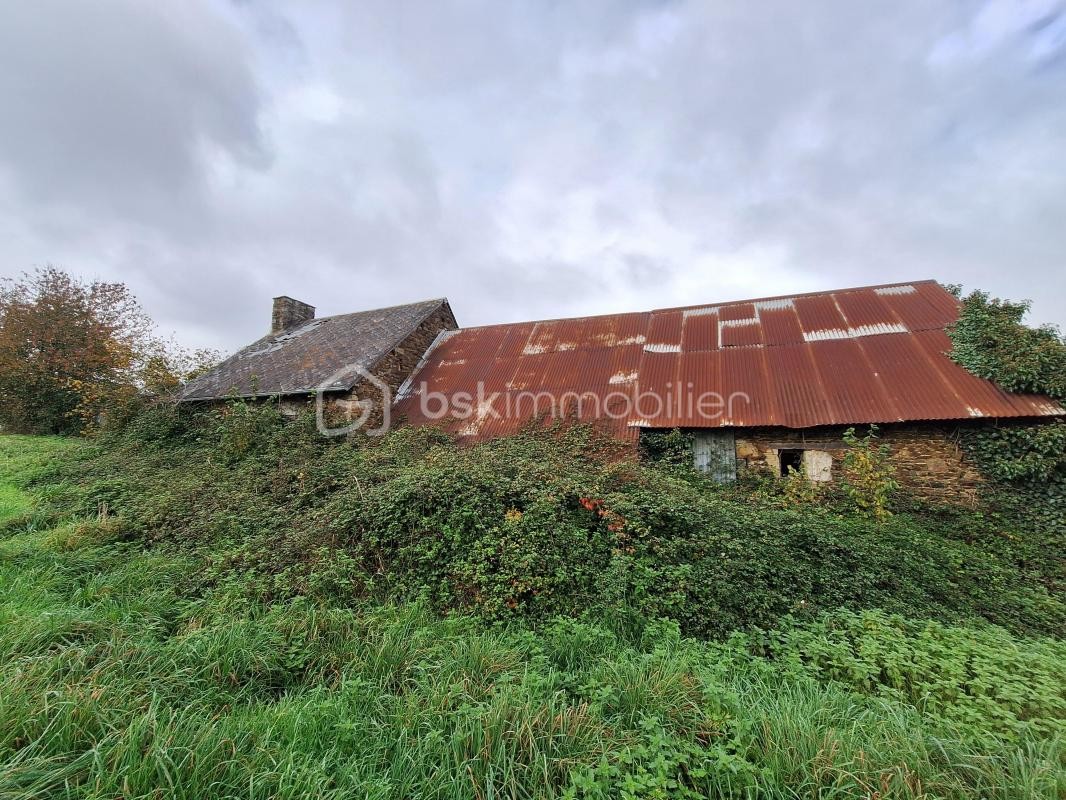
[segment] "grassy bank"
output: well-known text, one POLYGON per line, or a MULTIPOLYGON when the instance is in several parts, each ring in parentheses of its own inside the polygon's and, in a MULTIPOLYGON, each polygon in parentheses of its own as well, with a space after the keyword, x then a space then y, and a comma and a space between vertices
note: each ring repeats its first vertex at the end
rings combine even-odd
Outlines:
MULTIPOLYGON (((910 619, 860 607, 857 583, 838 591, 852 609, 829 608, 838 593, 809 584, 818 611, 783 617, 796 603, 790 598, 748 621, 775 620, 771 630, 727 634, 742 611, 718 600, 717 642, 682 636, 695 610, 639 597, 627 583, 598 618, 558 618, 587 589, 556 581, 556 572, 529 566, 550 597, 493 583, 494 575, 465 572, 453 551, 429 550, 483 595, 459 603, 455 587, 421 566, 413 543, 388 539, 411 528, 460 538, 460 526, 483 532, 468 563, 492 563, 498 575, 521 569, 553 530, 569 548, 586 537, 582 557, 600 558, 596 535, 617 535, 614 519, 545 499, 576 473, 537 450, 543 471, 520 481, 500 468, 515 452, 486 453, 477 475, 462 454, 393 443, 368 452, 320 451, 287 440, 293 459, 279 466, 275 452, 235 435, 233 423, 221 433, 187 429, 166 444, 129 440, 97 447, 14 437, 0 438, 0 797, 415 797, 464 798, 533 797, 1059 797, 1066 789, 1066 646, 1056 638, 1023 631, 1046 618, 1004 593, 940 599, 916 577, 907 589, 944 619, 910 619), (1020 622, 1016 633, 984 623, 980 610, 1020 622), (464 501, 457 504, 445 479, 460 467, 464 501), (514 551, 484 550, 501 530, 514 551), (378 575, 365 568, 370 557, 391 562, 378 575), (421 509, 417 524, 400 511, 414 504, 421 509), (315 547, 305 547, 309 530, 323 532, 315 547), (291 556, 303 543, 306 560, 291 556)), ((656 518, 684 539, 687 528, 652 495, 675 483, 639 484, 628 492, 596 472, 574 495, 599 499, 628 521, 656 518)), ((616 557, 659 590, 648 544, 633 527, 631 540, 616 557)), ((881 550, 841 549, 854 533, 845 519, 812 540, 844 557, 873 559, 881 550)), ((684 493, 719 525, 747 511, 684 493)), ((765 581, 747 599, 771 597, 775 588, 761 571, 738 568, 734 580, 765 581)), ((872 597, 892 599, 899 585, 869 586, 872 597)), ((776 558, 802 551, 795 543, 772 551, 776 558)), ((558 546, 544 557, 566 567, 558 546)))

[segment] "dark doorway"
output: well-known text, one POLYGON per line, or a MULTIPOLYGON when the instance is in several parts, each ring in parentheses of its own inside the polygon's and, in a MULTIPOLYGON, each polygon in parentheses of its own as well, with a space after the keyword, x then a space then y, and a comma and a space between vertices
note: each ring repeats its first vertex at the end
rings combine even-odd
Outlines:
POLYGON ((799 449, 783 449, 779 450, 780 468, 780 476, 785 477, 789 476, 790 469, 797 472, 802 472, 803 456, 803 451, 799 449))

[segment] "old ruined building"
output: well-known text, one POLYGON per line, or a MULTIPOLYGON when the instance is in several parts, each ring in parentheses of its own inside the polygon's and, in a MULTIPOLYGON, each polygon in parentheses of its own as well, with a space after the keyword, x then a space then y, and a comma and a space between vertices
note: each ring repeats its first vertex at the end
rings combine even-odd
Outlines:
POLYGON ((179 398, 184 402, 211 402, 230 399, 278 399, 285 414, 294 414, 306 407, 310 399, 321 392, 331 405, 343 409, 361 400, 380 405, 384 393, 368 384, 368 373, 387 385, 389 402, 441 332, 453 330, 458 326, 447 300, 442 298, 386 308, 320 318, 315 317, 315 307, 283 295, 274 299, 269 334, 234 354, 213 369, 186 384, 179 398))
POLYGON ((1066 410, 1046 397, 1010 393, 968 372, 950 360, 947 329, 958 317, 958 300, 934 280, 583 318, 513 323, 458 329, 446 299, 316 320, 312 308, 286 297, 275 300, 274 331, 185 388, 184 400, 215 400, 229 396, 277 397, 288 407, 322 386, 339 399, 357 400, 367 387, 345 367, 359 363, 390 387, 392 419, 411 425, 438 424, 468 442, 512 434, 526 426, 564 417, 591 421, 635 445, 643 433, 676 428, 693 433, 693 463, 722 481, 734 480, 740 468, 755 467, 783 475, 793 466, 817 482, 836 478, 844 451, 843 433, 848 427, 878 424, 904 486, 932 498, 964 503, 980 490, 982 479, 960 450, 958 436, 967 427, 1062 417, 1066 410))

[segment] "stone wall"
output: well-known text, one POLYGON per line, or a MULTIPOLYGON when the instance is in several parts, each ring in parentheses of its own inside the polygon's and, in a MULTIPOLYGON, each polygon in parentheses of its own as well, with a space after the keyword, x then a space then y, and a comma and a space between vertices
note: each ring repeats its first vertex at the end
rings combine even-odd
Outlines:
POLYGON ((370 372, 390 386, 394 398, 399 387, 413 372, 439 333, 446 330, 456 330, 458 326, 449 306, 445 303, 425 320, 397 346, 374 365, 370 372))
MULTIPOLYGON (((879 437, 891 447, 891 459, 897 468, 896 478, 901 486, 917 495, 936 501, 973 506, 985 481, 976 468, 965 456, 958 443, 961 424, 907 423, 880 426, 879 437)), ((757 428, 736 430, 736 449, 738 464, 741 468, 767 469, 779 475, 780 465, 779 457, 781 449, 798 449, 816 452, 811 461, 818 464, 823 477, 833 480, 839 479, 845 447, 842 436, 847 426, 797 430, 778 428, 757 428)))
MULTIPOLYGON (((457 324, 449 305, 445 303, 428 317, 412 332, 372 367, 370 372, 389 387, 390 401, 395 399, 398 389, 414 371, 440 331, 457 330, 457 324)), ((338 417, 343 417, 352 409, 357 409, 360 403, 368 403, 374 408, 364 428, 369 430, 380 426, 382 419, 382 391, 365 379, 361 379, 350 392, 332 399, 329 410, 338 417)), ((357 410, 355 416, 360 416, 357 410)))

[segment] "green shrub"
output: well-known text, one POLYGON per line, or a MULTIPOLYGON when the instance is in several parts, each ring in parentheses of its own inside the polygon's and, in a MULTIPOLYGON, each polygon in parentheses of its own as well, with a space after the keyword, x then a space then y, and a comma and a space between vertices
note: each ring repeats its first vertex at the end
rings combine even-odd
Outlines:
POLYGON ((639 629, 645 620, 669 616, 689 635, 720 638, 735 629, 769 625, 787 613, 807 615, 838 607, 875 607, 950 620, 983 618, 1017 631, 1048 631, 1064 627, 1064 606, 1010 560, 1011 553, 950 536, 908 513, 878 523, 834 506, 782 508, 774 501, 746 498, 685 474, 627 460, 622 446, 584 427, 570 425, 463 448, 432 429, 399 429, 378 440, 326 441, 315 432, 312 419, 282 425, 274 408, 240 403, 224 413, 135 426, 113 439, 81 450, 40 488, 62 481, 67 488, 52 497, 54 513, 67 509, 94 516, 102 503, 124 520, 125 530, 154 543, 211 550, 211 567, 200 579, 271 600, 299 596, 426 603, 438 612, 464 611, 492 620, 537 619, 596 612, 621 629, 639 629))
POLYGON ((641 432, 639 444, 642 460, 682 472, 694 472, 693 461, 694 435, 690 432, 674 428, 668 431, 650 430, 641 432))
POLYGON ((1066 641, 1047 639, 1017 641, 1001 628, 987 627, 964 629, 870 610, 861 612, 837 611, 814 623, 788 625, 759 639, 758 652, 788 664, 796 665, 820 680, 838 681, 858 691, 887 697, 919 707, 922 711, 952 721, 1017 739, 1033 733, 1043 736, 1066 735, 1066 641))
POLYGON ((843 439, 847 446, 842 463, 843 480, 842 484, 844 491, 859 512, 879 520, 891 515, 890 506, 893 494, 900 487, 894 478, 895 468, 891 460, 891 447, 884 443, 876 445, 878 426, 872 425, 864 437, 857 436, 854 427, 846 429, 843 439))

